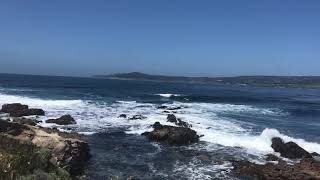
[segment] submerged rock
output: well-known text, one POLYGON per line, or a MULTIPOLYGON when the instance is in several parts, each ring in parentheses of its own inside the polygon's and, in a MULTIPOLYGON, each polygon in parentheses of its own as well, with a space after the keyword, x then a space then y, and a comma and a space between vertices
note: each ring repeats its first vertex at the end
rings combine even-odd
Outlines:
POLYGON ((162 141, 166 142, 171 145, 186 145, 198 142, 199 141, 199 137, 195 131, 189 128, 182 127, 178 127, 162 125, 158 122, 156 122, 153 126, 154 130, 151 132, 146 132, 141 135, 143 135, 147 136, 149 140, 156 141, 162 141))
POLYGON ((168 107, 169 106, 162 105, 160 106, 158 106, 157 109, 167 109, 168 107))
POLYGON ((125 114, 121 114, 117 117, 120 118, 127 118, 127 115, 125 114))
POLYGON ((275 152, 279 152, 281 155, 283 157, 291 159, 306 158, 310 158, 312 157, 311 154, 293 142, 284 143, 282 139, 278 137, 276 137, 272 139, 272 143, 271 147, 273 148, 275 152))
POLYGON ((260 165, 247 161, 234 161, 233 164, 235 173, 240 176, 246 177, 248 176, 254 179, 264 180, 273 179, 277 179, 281 180, 292 179, 302 180, 307 179, 320 179, 320 163, 311 158, 303 158, 298 164, 290 165, 283 161, 281 161, 277 164, 272 163, 268 163, 264 165, 260 165))
POLYGON ((88 144, 79 138, 73 135, 68 136, 68 133, 59 132, 58 130, 51 130, 47 128, 26 125, 0 120, 0 157, 5 157, 0 159, 0 169, 4 170, 6 171, 0 171, 0 179, 21 179, 18 177, 25 177, 30 179, 39 173, 45 177, 44 179, 69 179, 69 174, 76 175, 81 172, 84 165, 90 156, 88 144))
POLYGON ((135 115, 132 117, 128 119, 131 120, 140 120, 148 118, 147 117, 140 115, 135 115))
POLYGON ((26 105, 23 105, 19 103, 14 103, 12 104, 4 104, 1 109, 0 112, 6 113, 10 113, 8 114, 13 117, 18 117, 34 115, 45 115, 45 112, 41 109, 30 108, 26 105))
POLYGON ((60 118, 54 119, 50 119, 45 122, 49 123, 54 123, 60 125, 65 125, 76 124, 76 122, 72 116, 70 115, 66 115, 62 116, 60 118))

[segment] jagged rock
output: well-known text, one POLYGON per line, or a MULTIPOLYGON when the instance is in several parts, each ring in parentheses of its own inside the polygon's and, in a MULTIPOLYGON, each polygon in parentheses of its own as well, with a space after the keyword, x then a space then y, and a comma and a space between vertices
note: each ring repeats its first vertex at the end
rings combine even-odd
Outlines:
POLYGON ((189 128, 193 126, 192 125, 186 122, 181 120, 182 119, 177 119, 178 122, 174 123, 178 126, 185 127, 189 128))
MULTIPOLYGON (((34 172, 34 170, 38 169, 47 173, 52 173, 52 170, 56 171, 58 167, 68 171, 71 175, 75 175, 81 172, 86 162, 90 156, 88 144, 79 138, 80 135, 76 136, 75 135, 63 132, 57 131, 59 130, 40 127, 26 125, 0 120, 0 154, 5 153, 7 158, 16 157, 15 159, 9 159, 4 162, 0 158, 0 167, 7 167, 9 162, 13 167, 8 170, 8 174, 0 174, 0 177, 9 177, 13 174, 18 176, 27 175, 34 172), (13 165, 18 162, 21 164, 13 165), (40 151, 43 154, 39 154, 40 151)), ((55 177, 50 179, 56 179, 55 177)))
POLYGON ((158 141, 163 141, 169 143, 167 144, 176 145, 187 145, 193 143, 195 143, 199 141, 199 137, 195 131, 189 128, 182 127, 178 127, 162 125, 158 122, 156 122, 153 126, 154 130, 151 132, 146 132, 141 135, 148 136, 149 140, 158 141))
POLYGON ((125 114, 121 114, 117 117, 120 118, 127 118, 127 115, 125 114))
POLYGON ((316 155, 316 157, 320 157, 320 154, 319 154, 315 152, 311 153, 311 155, 315 157, 316 155))
POLYGON ((15 117, 27 116, 34 115, 45 115, 45 112, 41 109, 30 108, 26 105, 23 105, 19 103, 14 103, 12 104, 5 104, 3 105, 1 110, 0 111, 1 112, 5 113, 9 113, 10 116, 15 117))
POLYGON ((278 137, 276 137, 272 139, 272 143, 271 147, 273 148, 275 152, 279 152, 281 155, 283 157, 291 159, 304 158, 312 158, 311 154, 293 142, 284 143, 282 139, 278 137))
POLYGON ((38 124, 37 123, 41 122, 33 119, 23 117, 19 118, 21 117, 17 118, 19 117, 16 118, 14 118, 13 117, 12 122, 16 122, 22 124, 34 126, 38 124))
POLYGON ((147 117, 140 115, 135 115, 132 117, 128 119, 131 120, 136 120, 140 119, 140 120, 144 119, 148 118, 147 117))
POLYGON ((281 180, 292 179, 302 180, 309 179, 307 180, 314 179, 320 179, 320 163, 311 158, 303 158, 299 163, 292 165, 288 165, 285 161, 281 161, 277 164, 272 163, 268 163, 264 165, 260 165, 247 161, 234 161, 233 163, 235 174, 246 177, 248 176, 254 179, 264 180, 273 179, 277 179, 281 180))
POLYGON ((65 125, 76 124, 76 122, 72 116, 70 115, 66 115, 62 116, 60 118, 54 119, 50 119, 45 122, 49 123, 54 123, 60 125, 65 125))
POLYGON ((175 115, 171 114, 168 114, 167 118, 167 122, 176 123, 177 123, 177 119, 175 115))
POLYGON ((279 161, 280 160, 279 157, 276 156, 272 154, 267 154, 266 156, 266 160, 269 161, 279 161))
POLYGON ((168 107, 169 106, 162 105, 160 106, 158 106, 157 109, 167 109, 168 107))

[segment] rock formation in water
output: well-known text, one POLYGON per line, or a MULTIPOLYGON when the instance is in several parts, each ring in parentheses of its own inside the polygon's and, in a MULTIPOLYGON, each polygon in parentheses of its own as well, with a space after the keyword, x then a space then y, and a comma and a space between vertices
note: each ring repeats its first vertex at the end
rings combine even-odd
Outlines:
POLYGON ((66 115, 62 116, 60 118, 54 119, 50 119, 45 122, 49 123, 54 123, 60 125, 67 125, 76 124, 76 122, 72 116, 70 115, 66 115))
POLYGON ((171 145, 186 145, 198 142, 200 137, 195 131, 189 128, 183 127, 178 127, 172 126, 162 125, 158 122, 156 122, 153 126, 154 130, 150 132, 146 132, 141 135, 147 136, 149 140, 156 141, 161 141, 166 142, 171 145))
POLYGON ((18 117, 34 115, 45 115, 45 112, 41 109, 29 108, 28 105, 23 105, 19 103, 15 103, 11 104, 7 104, 3 105, 1 110, 0 111, 0 112, 7 113, 11 116, 14 117, 18 117))

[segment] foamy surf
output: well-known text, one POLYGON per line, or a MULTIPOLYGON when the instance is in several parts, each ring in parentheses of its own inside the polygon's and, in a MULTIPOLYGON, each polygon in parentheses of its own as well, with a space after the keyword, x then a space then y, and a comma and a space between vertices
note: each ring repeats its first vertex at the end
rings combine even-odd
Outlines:
MULTIPOLYGON (((219 113, 249 113, 255 115, 263 114, 274 117, 281 117, 287 114, 277 109, 258 108, 246 105, 221 104, 201 103, 188 103, 174 102, 171 104, 165 104, 169 106, 180 106, 185 107, 177 111, 176 116, 193 125, 193 129, 203 136, 201 140, 208 143, 217 144, 228 147, 240 147, 247 150, 248 153, 257 154, 264 154, 272 152, 271 141, 273 137, 281 137, 285 142, 292 141, 310 152, 315 152, 320 153, 320 144, 313 142, 308 142, 302 139, 291 137, 281 133, 275 129, 266 129, 259 133, 252 131, 253 124, 242 122, 232 119, 219 116, 219 113)), ((44 122, 46 119, 59 117, 66 114, 72 115, 77 122, 77 125, 72 125, 80 132, 84 134, 89 134, 97 132, 105 131, 109 128, 124 128, 128 134, 140 134, 146 131, 152 131, 151 125, 155 122, 168 125, 174 124, 167 122, 166 115, 162 110, 156 109, 158 105, 150 103, 140 103, 133 101, 119 101, 111 104, 100 102, 77 100, 62 100, 44 99, 22 96, 4 94, 0 94, 0 105, 7 103, 20 103, 29 105, 30 107, 43 108, 46 112, 46 116, 41 118, 43 126, 53 126, 44 122), (138 120, 132 120, 117 118, 122 113, 127 114, 128 118, 138 114, 148 117, 146 119, 138 120)))
POLYGON ((163 94, 155 94, 160 96, 163 97, 167 98, 174 97, 181 96, 181 94, 172 94, 167 93, 163 94))

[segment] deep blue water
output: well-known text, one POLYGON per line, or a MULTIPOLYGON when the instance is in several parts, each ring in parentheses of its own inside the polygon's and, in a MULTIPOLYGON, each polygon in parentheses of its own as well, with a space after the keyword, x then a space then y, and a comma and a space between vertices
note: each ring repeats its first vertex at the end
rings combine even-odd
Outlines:
POLYGON ((136 81, 127 81, 86 78, 14 75, 1 75, 0 76, 0 104, 16 102, 16 101, 43 108, 48 112, 47 118, 54 117, 68 113, 75 117, 77 124, 68 128, 86 134, 90 144, 93 156, 88 164, 87 175, 96 179, 104 177, 117 176, 121 179, 131 176, 141 179, 197 179, 230 178, 231 174, 228 162, 233 159, 246 158, 258 160, 269 150, 267 146, 270 140, 270 136, 280 135, 295 141, 300 145, 314 151, 320 151, 320 89, 272 88, 241 86, 218 86, 199 84, 167 83, 136 81), (165 122, 165 115, 155 108, 161 104, 176 106, 186 106, 177 115, 194 125, 197 132, 205 135, 200 143, 187 147, 172 147, 159 143, 151 143, 138 134, 145 130, 156 121, 165 122), (131 122, 117 119, 117 115, 123 113, 133 115, 138 113, 145 115, 149 118, 143 121, 131 122), (200 161, 195 157, 199 154, 209 154, 211 159, 210 163, 200 161), (171 96, 163 94, 176 94, 177 96, 171 96), (225 164, 220 166, 222 160, 225 164))

